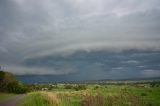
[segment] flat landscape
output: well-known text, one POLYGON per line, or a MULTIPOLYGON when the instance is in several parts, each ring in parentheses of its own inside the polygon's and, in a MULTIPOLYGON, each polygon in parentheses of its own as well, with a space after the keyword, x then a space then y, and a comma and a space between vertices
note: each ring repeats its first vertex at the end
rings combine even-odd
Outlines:
POLYGON ((0 0, 0 106, 160 106, 160 0, 0 0))
POLYGON ((18 106, 66 106, 158 106, 160 103, 159 98, 160 100, 160 87, 152 87, 148 84, 130 85, 108 85, 90 84, 57 84, 57 88, 56 89, 52 89, 49 91, 32 92, 27 94, 27 96, 22 100, 18 106))
MULTIPOLYGON (((160 100, 160 84, 159 80, 157 81, 147 81, 143 80, 145 81, 116 81, 90 82, 92 83, 86 82, 88 83, 84 82, 78 83, 80 82, 74 83, 48 83, 32 84, 28 84, 29 88, 30 87, 31 91, 26 94, 22 99, 17 102, 15 106, 158 106, 160 103, 159 98, 160 100)), ((1 95, 1 98, 5 96, 3 95, 5 94, 1 95)))

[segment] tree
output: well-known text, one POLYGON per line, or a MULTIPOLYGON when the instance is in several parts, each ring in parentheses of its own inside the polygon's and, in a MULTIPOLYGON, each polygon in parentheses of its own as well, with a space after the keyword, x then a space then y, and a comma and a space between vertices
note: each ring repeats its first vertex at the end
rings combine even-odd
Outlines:
POLYGON ((0 71, 0 83, 1 81, 0 86, 0 92, 6 92, 19 93, 23 93, 27 91, 27 86, 26 86, 22 83, 17 80, 16 79, 16 78, 13 74, 8 72, 0 71))

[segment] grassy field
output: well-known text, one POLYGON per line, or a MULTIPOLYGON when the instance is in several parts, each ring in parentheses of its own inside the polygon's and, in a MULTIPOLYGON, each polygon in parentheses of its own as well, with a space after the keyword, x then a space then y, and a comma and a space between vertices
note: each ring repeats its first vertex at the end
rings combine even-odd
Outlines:
POLYGON ((70 88, 69 86, 66 90, 65 85, 62 84, 57 88, 47 91, 41 91, 28 93, 26 97, 17 105, 20 106, 159 106, 160 104, 160 87, 151 87, 147 85, 140 86, 124 85, 106 85, 90 84, 86 84, 85 87, 87 88, 83 89, 73 89, 72 86, 76 86, 74 84, 70 84, 70 88))
POLYGON ((4 93, 0 92, 0 100, 4 100, 13 96, 15 96, 15 94, 8 93, 4 93))

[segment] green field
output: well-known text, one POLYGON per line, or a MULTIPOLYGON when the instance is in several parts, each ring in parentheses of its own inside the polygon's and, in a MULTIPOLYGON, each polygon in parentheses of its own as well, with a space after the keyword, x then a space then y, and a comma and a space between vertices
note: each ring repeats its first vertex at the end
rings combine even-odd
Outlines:
POLYGON ((113 85, 85 84, 81 84, 84 86, 80 86, 78 85, 80 84, 57 84, 57 87, 53 89, 45 91, 37 91, 29 93, 27 95, 23 100, 22 99, 18 105, 19 106, 159 106, 160 104, 160 87, 151 87, 147 84, 139 84, 138 86, 132 85, 113 85), (79 86, 77 90, 77 86, 79 86))
MULTIPOLYGON (((18 102, 17 106, 160 106, 160 79, 144 80, 119 80, 121 81, 115 80, 106 80, 88 81, 72 82, 54 83, 56 82, 50 83, 35 83, 29 84, 23 83, 17 80, 15 76, 11 73, 0 71, 0 78, 1 76, 0 83, 0 100, 3 100, 15 95, 22 94, 26 93, 26 96, 19 101, 18 102)), ((9 102, 11 101, 6 101, 9 102)))

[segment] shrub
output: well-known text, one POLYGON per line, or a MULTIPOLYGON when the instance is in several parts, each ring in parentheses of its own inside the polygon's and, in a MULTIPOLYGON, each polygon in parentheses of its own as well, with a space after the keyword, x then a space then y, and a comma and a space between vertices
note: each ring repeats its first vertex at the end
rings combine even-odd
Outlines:
POLYGON ((77 91, 81 90, 85 90, 87 88, 86 85, 82 84, 80 84, 76 86, 73 88, 77 91))
POLYGON ((141 93, 141 96, 147 96, 147 94, 145 93, 141 93))
POLYGON ((97 90, 99 87, 97 84, 94 88, 94 90, 97 90))
POLYGON ((74 87, 71 85, 67 84, 63 86, 65 87, 63 88, 68 89, 72 89, 74 87))
POLYGON ((1 81, 0 86, 0 91, 2 92, 17 93, 25 93, 27 90, 27 86, 26 86, 22 83, 16 80, 16 78, 13 74, 8 72, 0 71, 0 83, 1 81))

